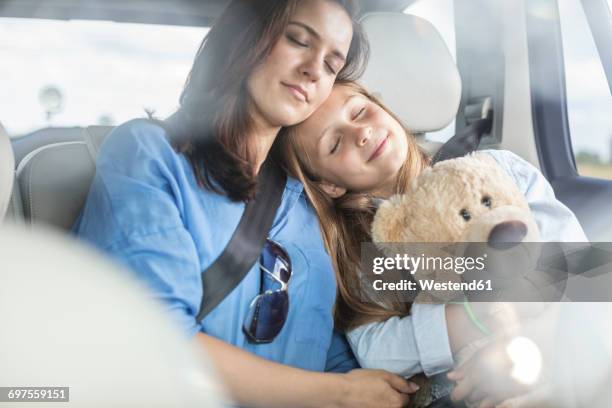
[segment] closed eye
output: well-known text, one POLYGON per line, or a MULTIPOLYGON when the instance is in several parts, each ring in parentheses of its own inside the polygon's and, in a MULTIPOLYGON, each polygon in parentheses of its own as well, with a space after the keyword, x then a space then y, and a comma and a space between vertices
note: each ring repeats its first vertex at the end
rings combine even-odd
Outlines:
POLYGON ((340 143, 341 138, 339 136, 336 142, 330 152, 330 154, 333 154, 338 150, 340 143))
POLYGON ((353 120, 356 120, 360 118, 365 111, 366 108, 364 107, 362 108, 358 111, 358 112, 353 118, 353 120))
POLYGON ((329 71, 329 72, 333 74, 334 75, 336 75, 336 71, 334 69, 331 64, 326 61, 325 62, 326 67, 329 71))
POLYGON ((309 45, 298 40, 294 37, 293 36, 287 35, 287 39, 291 42, 301 47, 306 47, 309 45))

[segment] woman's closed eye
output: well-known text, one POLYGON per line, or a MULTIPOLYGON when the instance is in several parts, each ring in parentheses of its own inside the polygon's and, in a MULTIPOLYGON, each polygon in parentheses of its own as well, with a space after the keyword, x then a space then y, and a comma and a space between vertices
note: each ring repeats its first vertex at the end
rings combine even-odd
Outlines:
POLYGON ((304 40, 300 39, 297 38, 297 37, 290 34, 287 34, 286 37, 289 41, 296 45, 300 47, 308 47, 309 44, 304 40))
POLYGON ((337 73, 336 69, 327 61, 325 61, 325 65, 327 69, 331 74, 336 75, 337 73))
MULTIPOLYGON (((310 45, 307 41, 306 39, 302 39, 295 36, 291 34, 287 34, 286 37, 289 41, 299 47, 304 48, 308 48, 310 45)), ((326 60, 324 62, 326 70, 331 74, 336 76, 338 69, 334 67, 334 64, 329 62, 330 61, 326 60)))

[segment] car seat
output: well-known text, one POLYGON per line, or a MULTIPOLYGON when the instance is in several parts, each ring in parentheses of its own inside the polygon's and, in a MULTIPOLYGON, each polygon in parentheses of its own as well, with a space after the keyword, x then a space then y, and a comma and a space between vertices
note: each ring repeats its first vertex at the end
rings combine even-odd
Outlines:
POLYGON ((426 133, 442 129, 452 122, 457 113, 461 97, 461 79, 454 60, 441 36, 432 24, 420 17, 394 12, 372 12, 364 15, 361 20, 370 43, 370 58, 366 71, 360 81, 389 107, 415 135, 417 142, 426 153, 433 155, 443 143, 427 141, 426 133))
POLYGON ((70 229, 85 201, 95 172, 95 160, 99 148, 106 136, 114 128, 107 126, 91 126, 86 128, 70 128, 63 137, 63 141, 48 144, 44 143, 45 137, 51 139, 56 136, 56 129, 47 129, 36 132, 37 140, 32 151, 28 153, 20 160, 17 170, 17 176, 18 188, 23 206, 23 214, 25 223, 29 225, 45 224, 65 229, 70 229), (69 134, 69 138, 64 137, 69 134))

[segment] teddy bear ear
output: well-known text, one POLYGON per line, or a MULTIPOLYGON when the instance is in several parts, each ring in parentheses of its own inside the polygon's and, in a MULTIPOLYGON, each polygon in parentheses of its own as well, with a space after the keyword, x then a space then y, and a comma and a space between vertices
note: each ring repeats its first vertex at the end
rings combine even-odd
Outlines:
POLYGON ((374 218, 372 225, 372 241, 381 243, 384 242, 410 242, 410 233, 407 228, 407 222, 410 218, 410 209, 409 200, 406 195, 396 195, 387 200, 381 200, 374 218))

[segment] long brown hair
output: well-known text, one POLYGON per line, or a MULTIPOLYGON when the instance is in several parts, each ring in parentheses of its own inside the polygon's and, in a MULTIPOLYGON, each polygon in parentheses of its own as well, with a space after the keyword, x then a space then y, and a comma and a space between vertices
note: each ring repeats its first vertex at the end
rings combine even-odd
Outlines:
MULTIPOLYGON (((337 328, 345 331, 369 322, 384 320, 390 317, 408 315, 410 306, 404 302, 387 298, 374 301, 364 301, 359 269, 361 246, 361 242, 371 242, 370 227, 376 210, 369 195, 365 193, 348 192, 339 198, 333 199, 318 186, 319 179, 312 170, 306 150, 296 135, 296 126, 284 130, 275 147, 275 154, 282 163, 289 174, 301 181, 319 220, 325 246, 332 260, 338 283, 338 295, 334 314, 337 328)), ((394 191, 399 194, 406 192, 410 181, 428 165, 429 159, 418 147, 412 135, 406 127, 402 125, 408 139, 408 151, 407 158, 398 172, 394 191)), ((334 86, 348 86, 377 104, 401 124, 400 120, 379 100, 357 83, 341 81, 334 86)))
MULTIPOLYGON (((191 164, 198 182, 202 187, 228 196, 232 201, 244 201, 253 197, 257 187, 254 165, 255 150, 250 135, 254 125, 251 113, 252 102, 246 89, 246 82, 254 67, 261 64, 282 35, 298 5, 299 0, 233 0, 213 25, 200 46, 180 99, 180 109, 163 123, 176 150, 185 154, 191 164)), ((354 0, 329 0, 341 5, 353 21, 353 36, 344 67, 338 74, 339 79, 355 78, 361 75, 368 56, 368 44, 362 29, 356 21, 358 10, 354 0)))

